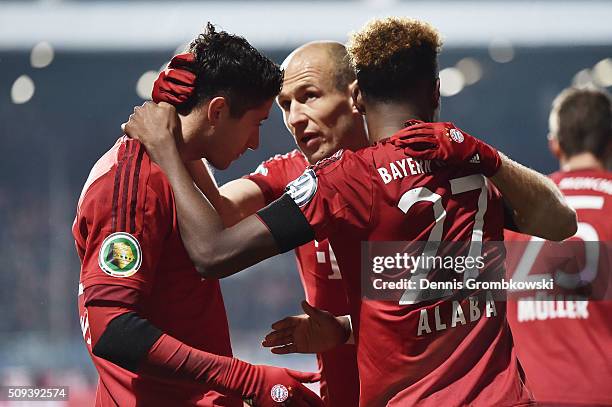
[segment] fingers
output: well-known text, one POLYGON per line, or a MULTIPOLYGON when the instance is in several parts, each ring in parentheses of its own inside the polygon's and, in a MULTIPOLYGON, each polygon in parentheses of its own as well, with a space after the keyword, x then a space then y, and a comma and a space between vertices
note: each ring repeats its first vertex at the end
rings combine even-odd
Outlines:
POLYGON ((132 133, 132 128, 136 119, 136 113, 143 107, 139 106, 135 106, 133 110, 133 113, 128 117, 128 121, 121 124, 121 129, 124 134, 130 138, 135 138, 133 134, 132 133))
POLYGON ((178 54, 173 57, 170 62, 168 66, 172 68, 179 67, 191 66, 195 61, 195 56, 191 53, 187 52, 187 53, 178 54))
POLYGON ((418 123, 411 126, 405 127, 405 130, 413 130, 424 129, 428 129, 433 132, 434 126, 432 123, 422 122, 423 123, 418 123))
MULTIPOLYGON (((173 110, 175 110, 175 109, 174 105, 171 104, 163 101, 156 104, 160 107, 165 108, 173 110)), ((150 103, 152 102, 148 102, 146 103, 150 103)))
POLYGON ((281 355, 299 353, 296 345, 292 343, 287 345, 276 347, 271 348, 270 350, 272 353, 281 355))
POLYGON ((166 80, 179 84, 185 85, 193 88, 196 77, 197 76, 193 73, 184 69, 175 69, 169 68, 164 71, 166 80))
POLYGON ((181 96, 187 98, 193 93, 194 89, 193 87, 187 85, 173 84, 175 83, 166 82, 159 85, 159 89, 163 92, 167 92, 173 94, 177 96, 181 96))
POLYGON ((264 339, 262 343, 263 347, 272 347, 281 346, 289 344, 293 342, 293 329, 289 328, 290 329, 286 329, 279 331, 275 331, 268 334, 264 339))
POLYGON ((414 137, 409 139, 404 140, 400 143, 398 143, 398 146, 401 147, 409 148, 415 151, 420 151, 432 149, 438 149, 438 142, 434 138, 426 137, 414 137))
POLYGON ((300 323, 301 318, 298 316, 291 316, 275 322, 271 325, 271 328, 275 330, 281 330, 289 328, 292 328, 296 326, 300 323))
POLYGON ((171 104, 163 101, 158 104, 151 101, 146 101, 140 106, 135 106, 127 122, 121 124, 121 129, 124 134, 131 138, 142 141, 143 130, 146 125, 144 124, 147 119, 156 118, 168 118, 168 114, 172 115, 172 114, 176 115, 176 108, 171 104))
POLYGON ((182 95, 178 95, 160 89, 156 94, 156 95, 153 100, 159 102, 166 102, 172 104, 179 104, 185 102, 188 98, 188 96, 182 95))
POLYGON ((290 369, 285 369, 286 373, 293 378, 298 381, 302 383, 310 383, 319 382, 321 379, 321 372, 306 372, 298 371, 290 369))
POLYGON ((404 148, 404 154, 412 158, 419 159, 432 160, 436 158, 436 154, 434 153, 438 150, 436 148, 424 149, 420 150, 416 150, 409 147, 405 147, 407 148, 404 148))
POLYGON ((194 85, 195 79, 195 75, 188 71, 180 69, 166 69, 160 73, 157 79, 155 80, 152 91, 152 98, 154 102, 158 102, 165 101, 174 104, 179 104, 185 102, 193 93, 195 89, 194 85))
POLYGON ((425 128, 421 128, 423 129, 404 129, 397 133, 397 138, 402 140, 417 136, 427 136, 433 138, 435 138, 435 134, 433 130, 431 129, 425 128))

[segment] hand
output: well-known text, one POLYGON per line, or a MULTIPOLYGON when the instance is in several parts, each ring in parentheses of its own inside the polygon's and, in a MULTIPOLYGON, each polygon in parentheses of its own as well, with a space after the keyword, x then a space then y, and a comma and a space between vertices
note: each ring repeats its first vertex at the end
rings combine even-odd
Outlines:
POLYGON ((219 383, 222 390, 241 396, 252 406, 261 407, 279 407, 284 406, 311 407, 323 407, 322 400, 314 393, 301 383, 312 383, 320 380, 320 374, 301 372, 284 368, 262 365, 253 365, 235 358, 227 358, 230 362, 224 369, 224 378, 219 383))
POLYGON ((174 147, 175 141, 181 137, 181 128, 179 119, 174 106, 164 102, 158 104, 151 102, 146 102, 141 106, 134 107, 134 112, 129 118, 128 122, 123 124, 122 128, 126 135, 132 138, 139 140, 145 147, 152 158, 157 161, 156 152, 166 150, 170 147, 174 147))
POLYGON ((195 58, 191 52, 174 56, 168 65, 168 67, 161 72, 155 82, 152 91, 152 100, 157 103, 161 102, 165 102, 176 105, 186 102, 195 90, 195 85, 196 75, 190 71, 184 68, 194 62, 195 58))
POLYGON ((404 128, 393 135, 391 140, 396 146, 404 148, 405 153, 411 157, 421 159, 440 160, 452 165, 477 165, 484 176, 491 177, 496 173, 501 165, 501 159, 497 150, 491 146, 476 138, 458 129, 452 123, 442 122, 440 123, 420 123, 404 128))
POLYGON ((350 325, 344 323, 341 319, 326 311, 312 307, 306 301, 302 301, 302 308, 306 314, 288 317, 276 322, 272 326, 273 331, 267 334, 262 344, 265 347, 272 347, 271 352, 277 354, 302 353, 322 353, 345 343, 350 335, 350 325))

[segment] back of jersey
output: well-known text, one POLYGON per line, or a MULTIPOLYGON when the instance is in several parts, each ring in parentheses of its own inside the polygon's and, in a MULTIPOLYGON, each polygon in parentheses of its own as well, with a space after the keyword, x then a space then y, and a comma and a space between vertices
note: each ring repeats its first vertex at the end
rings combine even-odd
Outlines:
POLYGON ((464 253, 483 262, 479 267, 470 266, 470 276, 503 269, 504 254, 503 243, 483 247, 483 242, 503 241, 503 205, 498 191, 479 173, 476 165, 450 168, 442 163, 413 159, 387 140, 355 153, 347 152, 315 167, 318 186, 301 209, 318 236, 329 236, 341 270, 345 270, 353 317, 358 316, 356 325, 362 406, 452 405, 511 405, 529 401, 522 383, 506 319, 505 302, 495 300, 490 292, 474 290, 468 294, 456 285, 443 297, 426 297, 423 290, 402 284, 409 280, 443 280, 445 272, 458 271, 454 266, 409 263, 424 257, 456 260, 457 255, 446 256, 452 246, 461 246, 464 253))
POLYGON ((610 242, 612 235, 612 172, 596 170, 583 170, 557 173, 550 175, 560 188, 569 203, 577 212, 578 228, 576 235, 561 244, 544 241, 519 235, 508 236, 508 240, 530 241, 516 258, 516 266, 510 262, 509 269, 519 279, 551 278, 571 291, 562 294, 548 295, 542 292, 530 293, 518 293, 519 301, 509 301, 508 317, 516 342, 517 352, 527 375, 527 382, 537 401, 545 404, 598 405, 612 405, 612 395, 609 388, 612 377, 612 328, 610 321, 612 306, 610 300, 610 242), (551 258, 568 258, 575 266, 568 272, 567 267, 551 269, 545 262, 551 258))

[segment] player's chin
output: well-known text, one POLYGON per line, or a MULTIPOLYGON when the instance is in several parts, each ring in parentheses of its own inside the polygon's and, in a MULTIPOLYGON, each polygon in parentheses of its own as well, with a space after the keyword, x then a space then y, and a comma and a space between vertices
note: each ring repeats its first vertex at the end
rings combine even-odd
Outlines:
POLYGON ((305 149, 302 150, 307 159, 310 164, 315 164, 319 161, 325 158, 326 158, 326 151, 322 148, 320 148, 313 152, 310 152, 305 149))
POLYGON ((208 163, 214 167, 216 169, 220 170, 224 170, 228 168, 232 162, 232 159, 223 157, 224 158, 208 159, 208 163))

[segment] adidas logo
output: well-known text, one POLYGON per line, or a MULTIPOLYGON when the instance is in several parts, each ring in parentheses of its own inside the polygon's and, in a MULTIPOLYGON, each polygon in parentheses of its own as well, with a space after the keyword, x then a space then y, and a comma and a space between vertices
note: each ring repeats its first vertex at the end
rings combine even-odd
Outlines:
POLYGON ((480 163, 480 158, 478 153, 476 153, 469 161, 469 163, 478 164, 480 163))

